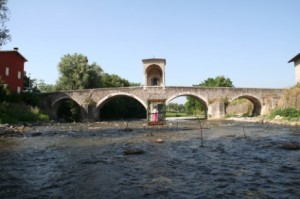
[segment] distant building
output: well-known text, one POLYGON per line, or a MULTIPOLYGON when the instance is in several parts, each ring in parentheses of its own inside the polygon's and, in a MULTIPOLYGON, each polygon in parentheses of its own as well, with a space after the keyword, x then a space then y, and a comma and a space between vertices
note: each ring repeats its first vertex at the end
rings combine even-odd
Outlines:
POLYGON ((289 61, 288 63, 293 62, 294 62, 295 72, 295 79, 296 83, 300 83, 300 53, 298 54, 289 61))
POLYGON ((4 84, 4 86, 9 88, 12 92, 16 92, 19 93, 23 90, 24 80, 24 66, 26 61, 27 63, 27 59, 18 51, 18 48, 14 48, 13 50, 0 50, 0 79, 2 80, 1 84, 4 84))

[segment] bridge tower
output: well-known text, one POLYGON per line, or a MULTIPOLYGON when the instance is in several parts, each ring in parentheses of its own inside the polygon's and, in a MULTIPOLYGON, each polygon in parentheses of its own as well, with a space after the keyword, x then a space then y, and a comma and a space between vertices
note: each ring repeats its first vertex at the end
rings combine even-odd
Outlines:
POLYGON ((154 58, 150 59, 144 59, 142 60, 144 68, 144 72, 145 82, 144 86, 146 87, 149 86, 160 86, 165 87, 165 70, 166 60, 161 58, 154 58))
POLYGON ((288 63, 293 62, 294 62, 295 72, 295 78, 296 84, 299 83, 300 83, 300 53, 298 54, 289 61, 288 63))

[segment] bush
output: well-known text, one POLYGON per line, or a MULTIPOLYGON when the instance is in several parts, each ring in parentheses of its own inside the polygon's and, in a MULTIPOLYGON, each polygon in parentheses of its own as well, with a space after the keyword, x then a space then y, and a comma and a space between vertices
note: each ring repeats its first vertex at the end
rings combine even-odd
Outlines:
POLYGON ((284 117, 285 120, 299 120, 300 118, 300 110, 299 110, 292 108, 287 108, 283 109, 277 109, 273 111, 272 112, 269 116, 270 119, 273 119, 278 115, 282 117, 284 117))
POLYGON ((49 116, 45 114, 44 114, 36 107, 25 106, 20 104, 11 104, 6 102, 2 102, 1 104, 0 102, 0 123, 13 123, 28 122, 45 121, 49 120, 49 116))
POLYGON ((38 98, 39 93, 35 93, 28 92, 24 93, 21 93, 20 96, 22 100, 22 102, 23 102, 28 105, 34 106, 38 106, 39 102, 39 98, 38 98))

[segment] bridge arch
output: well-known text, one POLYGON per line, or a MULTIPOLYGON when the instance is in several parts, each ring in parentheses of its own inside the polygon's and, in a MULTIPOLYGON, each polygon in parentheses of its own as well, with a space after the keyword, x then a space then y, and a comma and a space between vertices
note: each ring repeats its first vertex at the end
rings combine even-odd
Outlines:
POLYGON ((109 100, 110 99, 117 97, 121 97, 123 96, 132 98, 138 101, 145 109, 146 110, 147 110, 147 106, 146 101, 145 103, 142 99, 135 95, 129 93, 123 92, 119 92, 117 93, 113 93, 108 95, 104 97, 99 101, 97 102, 96 107, 94 111, 94 113, 93 113, 95 118, 99 118, 99 112, 100 110, 109 100))
POLYGON ((194 97, 201 102, 207 107, 208 103, 205 97, 202 96, 196 93, 188 92, 180 92, 182 93, 177 93, 169 97, 168 98, 166 101, 166 103, 168 103, 174 99, 178 97, 185 96, 189 96, 194 97))
POLYGON ((253 107, 252 116, 256 116, 261 115, 262 105, 263 104, 259 97, 253 96, 254 95, 245 94, 242 94, 232 97, 228 104, 229 104, 236 99, 240 99, 243 98, 249 100, 253 105, 253 107))
POLYGON ((68 95, 64 95, 62 96, 61 96, 55 99, 51 104, 51 111, 50 115, 51 113, 51 118, 55 119, 53 120, 57 120, 59 119, 58 116, 57 111, 58 113, 58 109, 63 102, 67 100, 70 100, 77 104, 77 106, 81 109, 81 113, 83 111, 82 108, 78 102, 68 95))
POLYGON ((204 105, 206 117, 207 117, 208 107, 208 103, 205 97, 202 96, 196 93, 188 92, 180 92, 182 93, 177 93, 167 98, 169 99, 166 100, 166 104, 167 104, 173 100, 174 99, 178 97, 184 96, 188 96, 193 97, 198 100, 204 105))

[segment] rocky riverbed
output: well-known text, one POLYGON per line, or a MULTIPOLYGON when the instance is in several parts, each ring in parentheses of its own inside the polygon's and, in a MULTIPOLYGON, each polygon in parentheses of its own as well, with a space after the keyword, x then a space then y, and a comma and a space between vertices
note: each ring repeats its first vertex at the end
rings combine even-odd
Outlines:
POLYGON ((20 131, 0 136, 0 198, 169 198, 300 198, 300 150, 291 146, 300 144, 300 131, 298 127, 267 124, 251 122, 251 123, 228 121, 202 121, 201 125, 197 120, 185 121, 170 121, 164 126, 147 126, 145 121, 84 123, 70 124, 61 124, 57 123, 20 127, 20 131))

